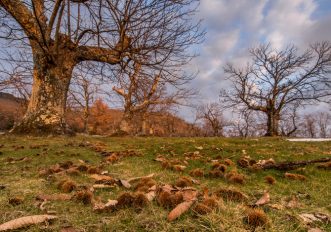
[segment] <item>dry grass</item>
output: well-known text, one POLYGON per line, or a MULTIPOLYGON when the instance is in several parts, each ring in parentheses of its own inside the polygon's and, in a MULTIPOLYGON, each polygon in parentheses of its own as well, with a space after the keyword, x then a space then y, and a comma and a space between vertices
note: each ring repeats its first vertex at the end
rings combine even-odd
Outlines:
POLYGON ((230 201, 239 202, 243 202, 248 200, 247 196, 243 193, 238 190, 234 189, 230 189, 220 188, 222 189, 218 189, 215 193, 217 196, 223 198, 223 200, 230 201))
MULTIPOLYGON (((243 148, 254 160, 274 158, 277 162, 283 161, 304 160, 326 157, 325 152, 331 148, 331 142, 315 143, 292 143, 276 139, 243 140, 237 139, 187 138, 104 138, 83 137, 61 138, 35 138, 1 136, 0 141, 0 153, 0 223, 22 216, 55 212, 59 219, 48 225, 39 225, 26 228, 21 231, 60 231, 64 227, 72 227, 79 231, 225 231, 235 232, 247 231, 253 228, 257 231, 306 231, 306 225, 295 219, 299 213, 320 212, 330 214, 331 209, 329 201, 331 192, 328 183, 331 178, 331 174, 328 168, 317 168, 318 165, 311 165, 301 170, 291 171, 291 174, 304 175, 307 179, 303 181, 284 178, 284 172, 274 170, 260 171, 252 171, 240 168, 236 163, 241 156, 243 148), (183 200, 181 193, 173 194, 164 192, 152 202, 147 201, 144 195, 152 185, 172 183, 180 187, 195 187, 200 193, 199 202, 194 205, 191 210, 172 223, 167 222, 166 218, 170 210, 183 200), (99 173, 104 172, 115 178, 127 179, 152 173, 157 174, 153 179, 147 178, 133 183, 131 189, 126 189, 120 185, 90 192, 90 188, 95 182, 88 173, 99 173), (246 205, 253 204, 261 193, 268 188, 272 201, 263 207, 265 213, 248 211, 246 205), (121 206, 114 210, 98 213, 93 211, 93 201, 107 203, 108 199, 119 200, 121 206), (113 151, 134 150, 142 156, 127 154, 117 162, 107 163, 102 151, 113 151), (298 207, 277 209, 276 205, 283 205, 283 199, 294 196, 300 203, 298 207), (164 170, 160 163, 152 160, 160 153, 169 161, 164 170), (234 176, 242 175, 245 184, 222 177, 230 173, 234 176), (187 154, 193 154, 199 146, 203 147, 199 155, 200 159, 185 159, 187 154), (190 170, 201 170, 196 179, 199 183, 191 183, 190 170), (49 200, 41 207, 42 200, 35 199, 43 194, 54 200, 49 200), (178 172, 171 168, 175 165, 185 165, 187 168, 178 172), (203 193, 204 189, 208 189, 210 194, 206 197, 203 193), (95 144, 95 151, 85 144, 95 144), (63 192, 70 192, 61 201, 63 192), (23 199, 16 205, 16 197, 23 199), (218 160, 218 165, 214 164, 211 160, 218 160), (272 186, 273 178, 278 182, 272 186), (58 187, 62 179, 63 183, 58 187), (270 205, 275 205, 273 209, 270 205)), ((325 231, 331 231, 331 224, 318 223, 313 225, 325 231)))

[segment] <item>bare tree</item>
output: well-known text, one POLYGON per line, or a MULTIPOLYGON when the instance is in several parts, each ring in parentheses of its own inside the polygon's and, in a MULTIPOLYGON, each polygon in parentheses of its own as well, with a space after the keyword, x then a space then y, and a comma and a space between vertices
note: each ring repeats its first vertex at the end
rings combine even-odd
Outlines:
POLYGON ((13 132, 30 133, 65 133, 67 129, 64 117, 66 109, 66 102, 70 80, 75 66, 84 61, 90 61, 99 62, 111 65, 119 65, 123 68, 132 61, 139 61, 142 65, 152 67, 156 70, 166 66, 165 72, 171 73, 171 78, 179 78, 180 66, 185 64, 195 55, 188 52, 188 47, 200 41, 203 34, 199 29, 199 22, 190 21, 197 6, 198 0, 171 1, 167 0, 139 0, 135 1, 103 0, 94 1, 85 0, 0 0, 0 15, 1 25, 0 38, 11 44, 18 43, 17 47, 30 48, 33 64, 33 83, 32 92, 28 108, 23 121, 14 127, 13 132))
POLYGON ((174 80, 169 82, 167 78, 161 76, 164 74, 160 71, 153 73, 146 72, 140 64, 137 62, 131 72, 127 73, 122 73, 117 75, 117 85, 112 88, 118 96, 121 97, 124 103, 124 114, 120 126, 120 130, 130 134, 134 131, 144 134, 147 134, 147 122, 148 114, 153 111, 164 112, 170 110, 171 107, 178 104, 184 104, 185 100, 192 96, 194 92, 187 89, 178 88, 178 85, 183 83, 174 80), (170 86, 177 88, 173 91, 170 91, 166 88, 170 86))
POLYGON ((289 107, 285 110, 283 112, 280 122, 281 135, 284 136, 289 137, 294 135, 297 131, 299 126, 298 125, 299 117, 297 111, 300 104, 296 104, 290 107, 289 107))
POLYGON ((317 113, 317 122, 319 130, 319 136, 323 138, 326 138, 328 135, 328 129, 330 126, 331 119, 331 115, 329 113, 325 112, 321 112, 317 113))
POLYGON ((88 65, 79 66, 74 70, 73 75, 72 82, 70 86, 68 99, 69 103, 71 100, 71 107, 79 109, 76 110, 82 110, 82 115, 84 124, 83 126, 83 130, 85 133, 89 133, 88 129, 88 125, 90 113, 90 108, 92 104, 93 104, 97 97, 98 92, 100 91, 100 87, 101 83, 93 74, 93 70, 94 66, 88 65))
POLYGON ((314 118, 313 114, 307 114, 309 115, 305 115, 303 119, 303 128, 305 133, 304 133, 307 137, 314 138, 317 136, 317 130, 315 116, 314 118))
POLYGON ((202 120, 204 125, 203 126, 206 132, 206 135, 219 136, 223 136, 223 129, 226 123, 222 113, 222 109, 218 103, 207 103, 209 104, 200 105, 197 109, 197 119, 202 120))
POLYGON ((257 123, 256 122, 257 119, 254 114, 254 111, 244 108, 239 111, 238 119, 232 122, 233 128, 237 136, 246 138, 247 137, 254 136, 256 128, 257 123))
POLYGON ((327 75, 330 71, 331 65, 331 44, 327 42, 323 42, 314 44, 302 54, 298 54, 298 50, 295 46, 290 46, 280 51, 271 49, 270 45, 262 45, 250 50, 253 62, 244 68, 236 68, 229 63, 224 69, 229 78, 232 82, 232 89, 229 91, 222 91, 221 96, 226 100, 223 102, 231 105, 242 105, 248 109, 261 112, 265 114, 267 119, 267 129, 266 136, 275 136, 279 135, 279 123, 282 113, 290 104, 309 103, 318 101, 331 94, 331 89, 323 83, 329 79, 327 75))
POLYGON ((20 61, 16 60, 15 56, 2 49, 0 53, 6 57, 5 59, 0 59, 0 91, 6 91, 11 93, 20 98, 24 99, 25 104, 27 104, 29 100, 31 95, 32 77, 33 76, 31 68, 31 63, 27 54, 23 52, 19 52, 19 53, 15 55, 20 57, 20 61))

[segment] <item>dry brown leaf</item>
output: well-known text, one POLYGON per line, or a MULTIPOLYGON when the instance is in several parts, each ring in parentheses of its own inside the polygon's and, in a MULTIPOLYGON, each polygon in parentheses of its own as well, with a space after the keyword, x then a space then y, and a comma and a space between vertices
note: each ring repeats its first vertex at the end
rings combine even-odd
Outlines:
POLYGON ((185 170, 186 168, 186 166, 182 165, 173 165, 172 167, 174 171, 179 171, 180 172, 185 170))
POLYGON ((71 195, 67 194, 55 194, 49 195, 45 194, 41 194, 36 197, 37 200, 41 200, 46 201, 44 200, 53 201, 64 201, 69 200, 73 197, 71 195))
POLYGON ((95 184, 91 187, 93 187, 93 189, 106 189, 113 188, 116 186, 112 185, 100 184, 95 184))
POLYGON ((299 217, 305 222, 303 223, 309 224, 315 222, 320 222, 329 223, 331 220, 330 216, 326 215, 327 214, 317 213, 304 213, 299 215, 299 217))
POLYGON ((113 181, 114 179, 115 178, 105 175, 93 174, 89 176, 97 181, 113 181))
POLYGON ((0 226, 0 231, 12 230, 22 228, 27 226, 41 223, 48 220, 56 219, 57 217, 58 216, 50 215, 32 215, 34 216, 29 216, 18 218, 2 224, 0 226))
POLYGON ((131 185, 128 181, 124 180, 119 180, 122 186, 128 189, 132 188, 131 187, 131 185))
POLYGON ((321 229, 317 228, 310 228, 310 230, 309 228, 307 232, 323 232, 321 229))
POLYGON ((183 197, 184 201, 191 201, 196 200, 198 193, 195 189, 189 189, 181 191, 183 192, 183 197))
POLYGON ((286 205, 287 208, 298 208, 300 204, 297 198, 298 197, 293 196, 292 198, 286 205))
POLYGON ((118 201, 116 200, 107 200, 109 201, 105 204, 101 203, 102 202, 96 203, 93 205, 93 210, 96 211, 100 212, 109 210, 114 209, 115 209, 115 208, 118 203, 118 201))
POLYGON ((156 196, 156 190, 157 188, 155 184, 154 186, 153 186, 148 190, 149 192, 145 194, 147 199, 149 200, 147 201, 151 201, 149 202, 153 201, 156 196))
POLYGON ((283 210, 284 208, 284 206, 279 204, 270 204, 269 207, 277 210, 283 210))
POLYGON ((156 192, 154 191, 152 191, 146 194, 146 198, 147 198, 149 202, 150 200, 150 202, 154 200, 156 196, 156 192))
POLYGON ((148 193, 145 194, 145 195, 148 200, 149 201, 153 201, 156 196, 156 185, 153 186, 148 189, 148 193))
POLYGON ((171 192, 171 191, 175 191, 176 189, 171 186, 172 185, 166 184, 161 187, 162 191, 171 192))
POLYGON ((264 193, 262 197, 254 204, 257 206, 261 206, 266 204, 270 202, 270 195, 268 191, 264 191, 264 193))
POLYGON ((112 206, 116 206, 118 202, 117 200, 108 200, 108 202, 104 205, 107 207, 112 206))
POLYGON ((191 180, 193 183, 194 184, 200 185, 200 182, 197 180, 193 178, 191 178, 191 180))
POLYGON ((154 161, 161 162, 167 161, 167 159, 161 156, 158 156, 158 157, 154 159, 154 161))
POLYGON ((179 217, 184 213, 188 211, 195 201, 196 200, 191 200, 193 201, 186 201, 179 204, 168 214, 168 221, 173 221, 179 217))

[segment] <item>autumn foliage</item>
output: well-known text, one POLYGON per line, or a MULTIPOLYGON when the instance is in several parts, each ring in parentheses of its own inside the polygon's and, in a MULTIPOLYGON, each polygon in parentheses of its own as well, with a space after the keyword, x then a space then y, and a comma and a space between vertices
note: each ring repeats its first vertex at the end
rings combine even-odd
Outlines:
MULTIPOLYGON (((187 136, 194 135, 199 129, 168 112, 150 112, 147 116, 147 135, 160 136, 187 136)), ((101 99, 97 99, 90 109, 90 115, 88 121, 88 130, 90 134, 95 134, 110 135, 117 134, 120 127, 120 123, 123 116, 123 111, 116 109, 112 109, 101 99)), ((83 132, 84 122, 83 113, 83 109, 68 109, 66 120, 70 127, 77 132, 83 132)), ((141 125, 141 118, 137 114, 131 123, 135 126, 134 130, 132 131, 132 135, 140 135, 142 130, 141 125)))

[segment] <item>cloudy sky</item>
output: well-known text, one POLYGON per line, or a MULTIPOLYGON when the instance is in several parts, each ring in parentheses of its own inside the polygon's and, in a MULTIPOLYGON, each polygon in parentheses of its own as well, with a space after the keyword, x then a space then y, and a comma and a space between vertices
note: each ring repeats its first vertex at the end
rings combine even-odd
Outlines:
MULTIPOLYGON (((200 97, 203 102, 207 102, 218 101, 219 90, 226 85, 223 72, 223 67, 228 61, 238 65, 246 63, 249 58, 247 54, 247 49, 260 43, 269 43, 276 48, 281 48, 289 44, 294 44, 302 48, 306 47, 311 43, 323 40, 331 40, 331 0, 201 0, 198 16, 203 19, 203 26, 206 30, 207 34, 204 43, 194 49, 201 55, 192 62, 192 69, 199 69, 199 74, 196 79, 191 83, 193 87, 200 90, 200 97)), ((188 118, 187 111, 183 111, 181 114, 188 118)))

